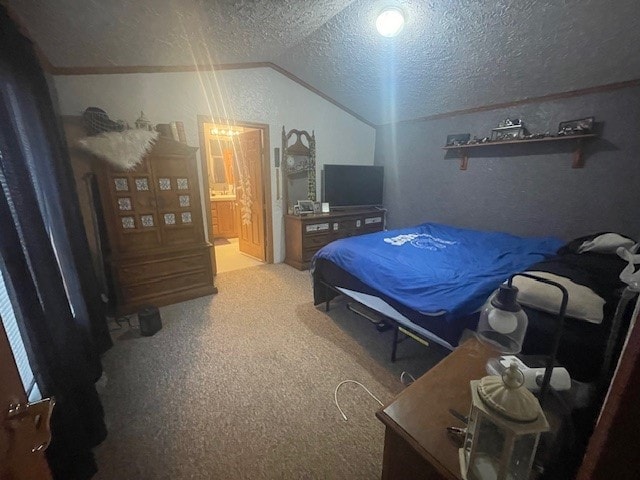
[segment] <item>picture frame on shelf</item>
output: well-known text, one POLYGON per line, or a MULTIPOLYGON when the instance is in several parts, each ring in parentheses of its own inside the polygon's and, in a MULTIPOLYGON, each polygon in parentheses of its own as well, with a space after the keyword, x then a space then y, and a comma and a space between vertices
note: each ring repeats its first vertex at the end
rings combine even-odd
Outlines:
POLYGON ((588 134, 592 133, 594 125, 594 117, 587 117, 585 118, 561 122, 560 123, 558 129, 558 135, 573 135, 588 134))
POLYGON ((309 214, 313 214, 315 211, 315 206, 313 201, 309 200, 298 200, 296 205, 299 209, 300 215, 309 214))
POLYGON ((446 142, 446 146, 464 145, 468 143, 471 137, 470 133, 465 133, 463 134, 452 134, 447 136, 446 142))

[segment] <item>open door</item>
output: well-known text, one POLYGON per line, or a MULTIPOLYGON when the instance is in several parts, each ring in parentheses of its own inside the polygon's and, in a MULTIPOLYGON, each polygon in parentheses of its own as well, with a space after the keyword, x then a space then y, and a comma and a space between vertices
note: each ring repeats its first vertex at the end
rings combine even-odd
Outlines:
POLYGON ((262 142, 262 131, 257 129, 238 135, 237 162, 239 173, 237 180, 237 207, 240 216, 239 241, 239 250, 264 262, 266 257, 265 238, 265 205, 262 168, 262 157, 263 153, 262 142), (245 188, 249 188, 250 208, 250 218, 248 222, 242 215, 246 213, 243 207, 243 203, 246 195, 245 188), (247 181, 242 177, 246 175, 247 181))
POLYGON ((49 399, 29 404, 18 371, 12 351, 2 322, 0 322, 0 480, 51 480, 51 476, 44 452, 50 441, 49 421, 53 404, 49 399))

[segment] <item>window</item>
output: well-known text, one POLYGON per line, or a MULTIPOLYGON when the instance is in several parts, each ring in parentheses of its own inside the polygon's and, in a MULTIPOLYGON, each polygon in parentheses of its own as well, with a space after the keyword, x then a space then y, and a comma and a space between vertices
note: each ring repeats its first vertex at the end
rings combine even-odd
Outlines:
POLYGON ((29 401, 36 401, 42 398, 28 360, 27 354, 21 334, 18 327, 14 311, 0 270, 0 317, 8 338, 18 369, 19 374, 29 401))

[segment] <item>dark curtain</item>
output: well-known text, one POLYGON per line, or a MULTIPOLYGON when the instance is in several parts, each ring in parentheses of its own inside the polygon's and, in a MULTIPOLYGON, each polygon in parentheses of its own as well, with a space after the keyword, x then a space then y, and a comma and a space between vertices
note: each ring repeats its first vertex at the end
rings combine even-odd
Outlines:
POLYGON ((56 396, 57 403, 52 419, 53 440, 46 454, 55 478, 72 480, 90 478, 96 469, 91 448, 103 440, 106 434, 102 408, 93 383, 102 375, 100 356, 111 344, 79 208, 76 190, 60 123, 53 107, 46 80, 29 41, 20 34, 4 9, 0 7, 0 182, 0 255, 2 269, 29 355, 29 359, 43 396, 56 396))

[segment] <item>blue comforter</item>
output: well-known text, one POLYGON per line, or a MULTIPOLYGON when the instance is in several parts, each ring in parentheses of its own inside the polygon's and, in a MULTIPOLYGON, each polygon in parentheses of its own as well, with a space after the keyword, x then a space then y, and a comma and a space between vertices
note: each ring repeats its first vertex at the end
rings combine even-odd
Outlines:
POLYGON ((422 314, 433 315, 445 314, 448 319, 470 314, 478 309, 498 286, 509 277, 554 254, 565 243, 554 237, 524 238, 497 232, 485 232, 429 223, 414 227, 365 235, 334 241, 317 252, 314 258, 327 259, 368 285, 394 300, 422 314))

